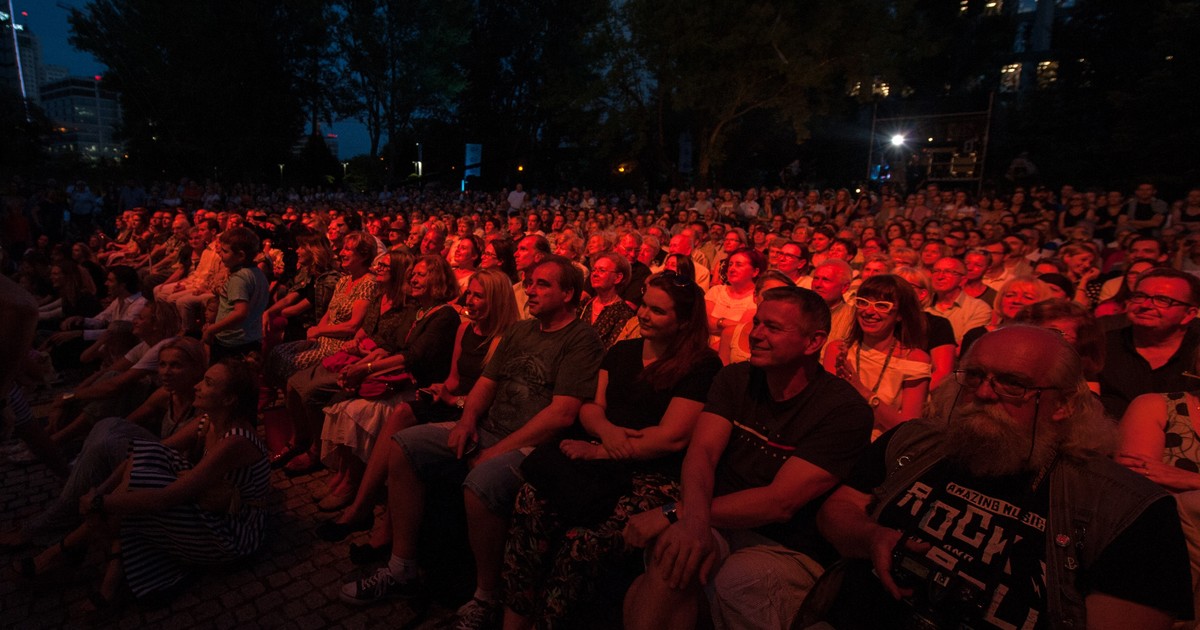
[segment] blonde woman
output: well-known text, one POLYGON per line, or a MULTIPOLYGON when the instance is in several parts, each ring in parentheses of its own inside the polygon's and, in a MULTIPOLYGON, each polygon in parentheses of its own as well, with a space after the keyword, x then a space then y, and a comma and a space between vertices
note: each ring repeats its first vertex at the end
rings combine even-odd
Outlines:
POLYGON ((964 336, 960 356, 964 355, 972 343, 987 333, 996 329, 1013 319, 1026 306, 1048 299, 1052 296, 1046 283, 1031 276, 1017 276, 1005 283, 997 294, 993 302, 992 318, 988 324, 967 331, 964 336))
MULTIPOLYGON (((391 412, 380 431, 380 435, 391 436, 420 422, 444 422, 456 420, 461 414, 468 393, 490 359, 501 338, 519 317, 513 292, 507 275, 498 268, 478 270, 468 282, 464 320, 458 330, 449 375, 445 380, 420 391, 416 400, 399 404, 391 412)), ((334 520, 322 524, 317 531, 319 538, 332 541, 341 540, 351 533, 370 527, 375 503, 386 476, 389 450, 400 447, 391 440, 379 440, 371 453, 352 503, 334 520)), ((351 547, 352 559, 361 560, 388 556, 380 551, 390 540, 390 525, 382 522, 371 534, 372 545, 368 547, 351 547)))

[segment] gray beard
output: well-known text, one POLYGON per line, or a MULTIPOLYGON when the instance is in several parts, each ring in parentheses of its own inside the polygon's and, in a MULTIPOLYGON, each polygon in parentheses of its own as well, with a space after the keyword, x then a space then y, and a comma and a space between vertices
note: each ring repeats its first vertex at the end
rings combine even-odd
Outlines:
POLYGON ((983 477, 996 477, 1040 470, 1053 457, 1057 438, 1055 422, 1038 422, 1035 436, 1032 430, 1020 427, 997 405, 962 404, 955 408, 945 432, 945 443, 948 447, 948 460, 964 468, 973 475, 983 477), (1031 441, 1036 441, 1031 457, 1031 441))

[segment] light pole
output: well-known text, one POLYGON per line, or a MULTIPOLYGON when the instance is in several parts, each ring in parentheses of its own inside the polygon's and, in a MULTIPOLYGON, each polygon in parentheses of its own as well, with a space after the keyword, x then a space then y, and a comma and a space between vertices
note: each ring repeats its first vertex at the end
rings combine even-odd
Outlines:
POLYGON ((280 175, 280 186, 282 189, 283 185, 283 179, 285 163, 280 163, 278 164, 280 175))
POLYGON ((345 179, 350 162, 348 161, 343 161, 345 162, 341 162, 341 164, 343 168, 343 179, 345 179))

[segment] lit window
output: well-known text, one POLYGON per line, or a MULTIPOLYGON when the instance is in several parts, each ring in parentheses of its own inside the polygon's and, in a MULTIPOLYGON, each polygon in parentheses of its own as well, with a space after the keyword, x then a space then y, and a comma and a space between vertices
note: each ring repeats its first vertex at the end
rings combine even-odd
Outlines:
POLYGON ((1013 92, 1017 91, 1020 85, 1021 63, 1015 63, 1001 66, 999 88, 1001 92, 1013 92))
POLYGON ((888 97, 890 93, 890 87, 888 83, 876 81, 872 86, 872 93, 877 96, 888 97))
POLYGON ((960 8, 959 6, 960 13, 966 13, 969 9, 969 0, 960 0, 960 8))
POLYGON ((1039 62, 1037 66, 1037 84, 1039 88, 1045 88, 1050 86, 1057 80, 1059 65, 1058 61, 1047 60, 1039 62))
POLYGON ((984 6, 984 15, 1000 15, 1003 10, 1003 5, 1002 0, 988 0, 984 6))

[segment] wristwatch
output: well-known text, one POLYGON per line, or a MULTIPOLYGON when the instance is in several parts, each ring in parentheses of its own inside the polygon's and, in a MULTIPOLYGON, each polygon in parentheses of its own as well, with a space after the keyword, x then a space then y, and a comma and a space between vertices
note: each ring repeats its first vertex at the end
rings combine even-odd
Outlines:
POLYGON ((873 396, 868 400, 869 404, 872 408, 876 408, 880 406, 882 402, 881 398, 877 396, 873 396))
POLYGON ((677 505, 674 501, 663 505, 661 509, 664 516, 671 524, 678 523, 677 505))
POLYGON ((455 398, 455 406, 460 410, 465 409, 466 396, 460 396, 455 398))

